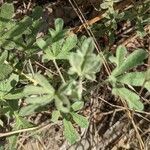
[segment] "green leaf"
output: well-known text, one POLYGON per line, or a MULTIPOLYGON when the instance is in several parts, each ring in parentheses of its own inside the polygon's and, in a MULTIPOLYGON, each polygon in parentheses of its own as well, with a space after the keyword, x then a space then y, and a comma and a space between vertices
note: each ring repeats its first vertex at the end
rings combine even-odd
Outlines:
POLYGON ((89 124, 87 119, 83 116, 73 112, 71 112, 71 116, 72 114, 73 119, 80 127, 84 128, 88 128, 88 124, 89 124))
POLYGON ((115 69, 112 73, 113 76, 118 76, 122 74, 123 73, 124 73, 130 69, 142 63, 143 61, 147 56, 147 52, 141 49, 137 49, 139 50, 136 50, 128 56, 124 62, 123 62, 121 66, 115 69))
POLYGON ((33 105, 29 105, 22 107, 20 111, 19 110, 19 115, 22 116, 27 116, 33 114, 35 111, 36 113, 36 110, 41 106, 39 104, 35 104, 33 105))
POLYGON ((3 80, 9 76, 7 75, 10 75, 13 70, 11 66, 4 64, 0 64, 0 80, 3 80))
POLYGON ((142 86, 140 87, 144 86, 147 90, 150 90, 150 80, 147 79, 147 76, 149 77, 150 75, 147 75, 147 73, 148 72, 133 72, 129 73, 122 75, 118 77, 117 76, 117 81, 122 83, 127 84, 134 86, 142 86))
MULTIPOLYGON (((76 35, 72 35, 70 36, 65 39, 61 39, 57 41, 52 43, 50 47, 46 48, 45 52, 44 59, 50 60, 63 59, 68 59, 69 54, 72 49, 76 46, 77 42, 77 37, 76 35)), ((45 41, 40 40, 38 43, 40 48, 42 48, 46 47, 46 43, 43 42, 45 41)))
POLYGON ((29 97, 25 99, 25 102, 28 104, 41 104, 45 103, 46 104, 50 103, 53 99, 53 96, 49 95, 45 95, 43 96, 33 97, 29 97))
POLYGON ((58 121, 59 117, 61 116, 60 111, 55 110, 52 112, 52 116, 51 121, 54 122, 58 121))
POLYGON ((15 74, 11 74, 9 78, 4 80, 0 81, 0 91, 5 94, 6 94, 15 87, 19 79, 18 75, 15 74))
POLYGON ((108 7, 108 2, 104 2, 99 6, 103 9, 107 9, 109 6, 108 7))
POLYGON ((66 52, 65 53, 71 50, 76 46, 77 42, 77 36, 74 34, 71 35, 66 38, 66 39, 63 44, 62 51, 62 52, 66 52))
MULTIPOLYGON (((29 17, 23 17, 25 18, 18 23, 11 29, 7 32, 5 33, 7 34, 4 34, 3 38, 6 38, 11 39, 9 38, 15 39, 17 37, 21 37, 24 32, 28 30, 27 29, 32 25, 32 19, 29 17)), ((18 38, 17 39, 18 41, 18 38)))
POLYGON ((71 53, 69 57, 69 60, 71 67, 69 71, 69 74, 76 74, 81 77, 84 78, 86 78, 90 80, 95 80, 95 75, 100 69, 101 64, 101 60, 99 55, 97 56, 93 53, 94 47, 93 40, 91 38, 87 38, 89 39, 84 40, 82 44, 81 49, 77 50, 77 52, 75 53, 71 53))
POLYGON ((37 20, 42 16, 43 12, 43 8, 39 6, 36 6, 32 13, 31 17, 35 20, 37 20))
POLYGON ((140 97, 135 93, 130 90, 129 90, 125 88, 113 88, 113 92, 112 90, 113 94, 114 94, 119 96, 125 100, 126 100, 127 103, 130 109, 132 109, 142 111, 144 109, 144 105, 143 104, 140 100, 140 97))
POLYGON ((12 3, 5 3, 1 6, 0 19, 0 27, 3 27, 1 26, 7 27, 5 26, 3 25, 6 25, 6 23, 8 23, 12 17, 14 13, 14 7, 12 3))
POLYGON ((44 49, 45 48, 47 44, 46 43, 42 38, 38 38, 36 41, 36 42, 40 49, 44 49))
POLYGON ((70 102, 68 98, 64 95, 57 95, 59 94, 55 95, 55 105, 58 110, 65 113, 69 113, 70 111, 70 102))
POLYGON ((0 59, 0 64, 3 64, 7 58, 8 56, 8 51, 6 50, 1 54, 0 59))
POLYGON ((63 19, 59 18, 58 17, 55 21, 55 28, 57 32, 59 32, 63 30, 63 27, 64 23, 63 19))
POLYGON ((3 99, 10 100, 18 99, 18 100, 24 97, 24 95, 21 89, 21 92, 19 88, 19 90, 15 90, 10 93, 9 93, 3 97, 5 98, 3 99))
POLYGON ((117 58, 112 55, 110 56, 108 57, 110 58, 108 58, 111 63, 113 63, 117 64, 117 58))
POLYGON ((1 55, 0 58, 0 80, 2 80, 6 78, 7 76, 8 78, 8 76, 12 71, 12 67, 8 65, 4 64, 4 62, 7 58, 8 54, 8 51, 5 50, 1 55))
POLYGON ((64 135, 66 139, 67 139, 70 144, 74 144, 79 138, 79 136, 77 132, 74 128, 71 122, 65 119, 65 118, 63 119, 64 131, 64 135))
POLYGON ((124 62, 126 54, 127 54, 127 51, 125 47, 121 45, 119 46, 118 47, 116 53, 117 62, 117 66, 118 68, 121 64, 122 66, 123 61, 124 62))
POLYGON ((82 101, 78 101, 74 103, 71 105, 71 106, 74 111, 77 111, 83 108, 84 104, 84 102, 82 101))
POLYGON ((42 87, 30 85, 27 85, 24 90, 24 94, 26 97, 30 95, 41 95, 46 93, 45 89, 42 87))
POLYGON ((122 83, 131 85, 136 86, 143 86, 144 83, 146 78, 146 73, 144 72, 130 72, 132 73, 127 73, 118 77, 117 76, 117 81, 122 83))
POLYGON ((149 92, 150 90, 150 68, 148 68, 148 70, 146 72, 146 78, 145 81, 146 79, 145 89, 146 87, 149 92))
POLYGON ((76 46, 77 42, 77 36, 75 35, 70 35, 63 43, 61 48, 62 48, 60 52, 57 56, 56 59, 67 59, 69 55, 70 50, 71 50, 76 46))
POLYGON ((48 81, 43 75, 39 74, 35 74, 34 78, 38 83, 40 85, 47 91, 45 92, 49 92, 48 93, 53 95, 54 93, 54 89, 48 81))

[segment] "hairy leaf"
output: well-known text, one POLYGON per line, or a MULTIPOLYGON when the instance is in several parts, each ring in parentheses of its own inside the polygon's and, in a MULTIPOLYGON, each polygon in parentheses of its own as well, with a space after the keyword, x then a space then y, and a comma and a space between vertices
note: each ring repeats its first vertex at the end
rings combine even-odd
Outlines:
POLYGON ((30 85, 29 85, 25 87, 24 91, 24 95, 28 96, 29 95, 41 95, 46 93, 45 89, 42 87, 30 85))
POLYGON ((8 3, 4 3, 1 7, 0 18, 0 29, 1 27, 0 31, 1 30, 4 28, 6 28, 6 24, 10 21, 12 17, 14 12, 14 8, 13 4, 8 3))
POLYGON ((7 59, 8 55, 8 51, 6 50, 1 54, 0 59, 0 64, 5 63, 3 62, 7 59))
POLYGON ((113 88, 113 91, 112 91, 114 94, 119 96, 125 100, 126 100, 127 103, 130 109, 139 110, 140 111, 144 109, 144 105, 143 104, 140 100, 140 97, 135 93, 125 88, 113 88))
POLYGON ((57 95, 59 94, 55 95, 55 105, 58 110, 64 112, 65 113, 69 113, 70 111, 70 102, 68 98, 64 95, 57 95))
POLYGON ((64 135, 66 139, 67 139, 70 144, 74 144, 79 138, 79 136, 77 132, 74 128, 71 122, 65 119, 65 118, 63 119, 64 131, 64 135))
POLYGON ((71 105, 71 106, 74 111, 77 111, 83 108, 84 104, 84 102, 82 101, 78 101, 74 103, 71 105))
POLYGON ((80 127, 84 128, 88 128, 88 124, 89 124, 87 119, 83 116, 76 113, 71 112, 71 114, 73 118, 73 119, 80 127))
POLYGON ((144 86, 147 90, 150 90, 150 80, 147 80, 147 72, 130 72, 132 73, 128 73, 120 76, 118 78, 117 76, 117 81, 122 83, 127 84, 134 86, 142 86, 140 87, 144 86))
POLYGON ((46 104, 50 103, 53 99, 53 96, 49 95, 45 95, 43 96, 33 97, 29 97, 25 99, 25 102, 28 104, 41 104, 45 103, 46 104))
POLYGON ((117 48, 116 54, 117 62, 117 66, 118 68, 121 64, 122 66, 123 61, 124 62, 126 54, 127 54, 127 51, 125 47, 121 45, 117 48))
POLYGON ((22 107, 20 111, 19 110, 19 115, 22 116, 27 116, 32 114, 41 106, 39 104, 35 104, 33 105, 29 105, 22 107))
POLYGON ((43 50, 46 46, 47 45, 45 41, 41 38, 38 38, 36 41, 36 42, 39 47, 39 48, 43 50))
POLYGON ((147 52, 141 49, 137 49, 139 50, 136 50, 126 58, 126 59, 122 64, 121 66, 115 69, 112 73, 113 76, 118 76, 122 74, 123 73, 124 73, 130 69, 142 63, 143 61, 147 56, 147 52))
POLYGON ((0 64, 0 80, 4 80, 7 76, 8 78, 8 74, 9 76, 13 70, 11 66, 4 64, 0 64))
POLYGON ((122 83, 131 85, 136 86, 143 86, 144 82, 145 82, 146 76, 145 72, 133 72, 131 73, 127 73, 118 77, 117 76, 117 81, 122 83))
POLYGON ((95 55, 93 52, 94 48, 94 46, 93 42, 91 38, 89 38, 85 40, 84 41, 82 45, 80 50, 79 51, 78 49, 76 53, 72 53, 69 58, 69 60, 71 67, 69 71, 70 74, 79 74, 77 75, 83 78, 86 78, 90 80, 94 80, 95 79, 95 75, 100 69, 101 64, 100 59, 100 57, 95 55))
POLYGON ((59 117, 61 116, 60 111, 55 110, 52 112, 52 116, 51 121, 55 122, 58 121, 59 117))
POLYGON ((54 89, 48 81, 43 75, 39 74, 35 74, 34 79, 35 77, 35 79, 38 83, 40 85, 45 89, 47 93, 52 94, 54 94, 54 89))
POLYGON ((57 32, 59 32, 63 30, 63 27, 64 23, 63 19, 59 18, 58 17, 55 21, 55 28, 57 32))

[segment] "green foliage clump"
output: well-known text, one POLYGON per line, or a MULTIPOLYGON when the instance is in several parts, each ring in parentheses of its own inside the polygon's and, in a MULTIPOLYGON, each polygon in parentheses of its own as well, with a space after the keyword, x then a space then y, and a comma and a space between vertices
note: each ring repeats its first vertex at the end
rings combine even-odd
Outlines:
MULTIPOLYGON (((13 4, 4 3, 1 7, 0 12, 0 103, 1 107, 0 112, 0 116, 6 115, 10 119, 14 118, 13 130, 17 130, 34 126, 25 119, 25 117, 43 111, 47 111, 52 104, 54 107, 50 121, 55 122, 62 120, 64 128, 64 135, 71 145, 80 139, 80 137, 74 125, 76 124, 82 128, 88 128, 88 118, 80 114, 80 110, 84 108, 83 94, 86 93, 86 83, 96 80, 96 75, 101 72, 101 68, 103 64, 103 60, 100 56, 94 52, 94 44, 93 39, 84 37, 78 38, 76 34, 71 33, 70 30, 64 29, 64 21, 59 18, 54 21, 55 29, 50 28, 47 34, 41 37, 38 37, 41 26, 44 22, 42 18, 43 11, 41 7, 36 7, 30 16, 25 17, 19 21, 13 20, 14 8, 13 4), (40 59, 41 63, 49 63, 58 71, 57 79, 41 69, 37 69, 30 63, 40 59), (60 61, 64 67, 62 72, 59 66, 60 61), (26 64, 29 64, 26 69, 26 64), (17 57, 21 55, 21 58, 17 57)), ((142 64, 145 59, 147 59, 148 55, 146 51, 142 49, 138 49, 128 55, 127 49, 123 46, 119 45, 116 51, 116 56, 111 55, 108 60, 116 66, 114 70, 112 71, 110 76, 108 76, 106 81, 112 85, 112 93, 115 95, 120 97, 127 104, 130 109, 141 111, 144 109, 144 105, 141 100, 140 96, 136 92, 134 88, 136 86, 140 86, 150 91, 150 84, 149 71, 137 72, 130 71, 135 67, 142 64)), ((107 19, 106 25, 114 25, 109 31, 112 34, 111 29, 115 29, 117 24, 116 20, 121 18, 124 14, 119 14, 119 12, 114 10, 113 6, 117 1, 105 0, 101 5, 101 9, 107 9, 107 14, 105 14, 107 19)), ((16 149, 16 144, 17 136, 14 135, 9 138, 10 142, 10 147, 16 149)), ((142 20, 142 24, 148 21, 143 18, 142 20)), ((3 121, 0 119, 0 125, 3 126, 3 121)), ((148 8, 144 4, 144 8, 148 8)), ((143 12, 143 8, 139 9, 143 12)))

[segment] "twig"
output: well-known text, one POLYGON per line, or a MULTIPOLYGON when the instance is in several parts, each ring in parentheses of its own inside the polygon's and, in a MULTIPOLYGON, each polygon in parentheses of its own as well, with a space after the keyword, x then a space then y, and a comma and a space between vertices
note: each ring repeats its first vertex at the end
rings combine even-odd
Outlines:
POLYGON ((0 138, 9 136, 20 133, 31 131, 37 130, 40 131, 44 129, 52 126, 58 123, 50 123, 52 124, 48 124, 41 126, 40 126, 29 128, 18 130, 5 133, 0 133, 0 138))
POLYGON ((66 83, 62 74, 57 64, 56 60, 53 60, 53 62, 60 76, 60 78, 61 78, 63 83, 66 83))

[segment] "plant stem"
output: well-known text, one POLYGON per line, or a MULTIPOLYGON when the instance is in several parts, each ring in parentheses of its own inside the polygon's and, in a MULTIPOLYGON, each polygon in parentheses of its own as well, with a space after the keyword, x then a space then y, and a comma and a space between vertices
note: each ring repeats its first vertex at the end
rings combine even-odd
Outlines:
POLYGON ((60 78, 61 78, 63 83, 66 83, 62 74, 57 64, 56 60, 53 60, 53 62, 60 76, 60 78))

